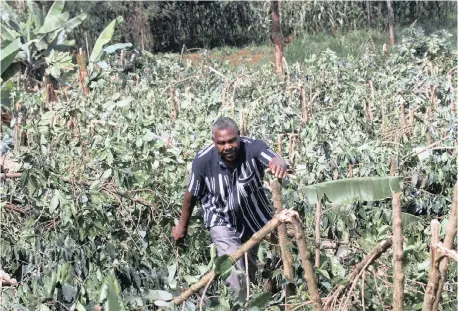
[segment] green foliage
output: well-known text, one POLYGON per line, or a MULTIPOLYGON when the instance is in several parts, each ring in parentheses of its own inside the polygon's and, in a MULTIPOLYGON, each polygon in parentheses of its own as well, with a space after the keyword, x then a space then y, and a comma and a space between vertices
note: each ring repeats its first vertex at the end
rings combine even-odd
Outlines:
MULTIPOLYGON (((5 309, 93 310, 96 304, 114 310, 153 310, 168 305, 170 297, 186 289, 225 258, 218 258, 202 225, 202 209, 198 207, 192 217, 188 237, 183 247, 177 247, 170 237, 171 229, 178 219, 191 162, 197 150, 211 143, 210 127, 213 120, 220 115, 229 115, 238 120, 242 110, 247 109, 247 135, 263 139, 273 147, 279 134, 300 133, 295 150, 291 155, 286 140, 282 142, 283 156, 294 160, 291 183, 283 189, 284 206, 298 211, 303 219, 306 236, 313 248, 314 206, 307 201, 306 187, 328 182, 334 185, 347 176, 350 164, 355 180, 389 176, 388 160, 394 156, 398 161, 398 174, 404 176, 402 201, 405 229, 406 306, 421 305, 428 272, 429 221, 448 214, 452 188, 457 176, 456 155, 451 148, 456 142, 456 117, 449 112, 451 96, 447 87, 447 73, 457 65, 456 52, 449 51, 444 32, 422 37, 418 28, 412 28, 385 57, 368 49, 359 57, 342 58, 330 50, 314 55, 304 63, 289 64, 289 82, 281 82, 273 75, 270 64, 235 69, 226 63, 209 58, 204 61, 225 75, 226 79, 208 72, 206 67, 180 64, 180 55, 144 55, 130 64, 132 72, 123 72, 118 56, 106 56, 107 65, 91 83, 92 91, 88 97, 83 95, 76 78, 57 103, 45 105, 41 94, 13 91, 26 109, 26 122, 20 126, 28 135, 28 143, 9 155, 21 163, 22 178, 5 180, 1 188, 2 228, 0 257, 5 271, 16 277, 20 284, 17 288, 3 288, 2 301, 5 309), (426 109, 431 106, 430 98, 425 92, 436 85, 436 107, 427 123, 416 120, 410 133, 399 132, 399 94, 403 96, 406 112, 413 106, 418 117, 425 120, 426 109), (309 101, 316 93, 307 125, 302 123, 300 95, 298 89, 303 86, 309 101), (426 128, 443 149, 430 149, 425 157, 416 156, 414 149, 426 146, 426 128), (174 97, 180 108, 176 121, 171 121, 170 84, 174 84, 174 97), (365 103, 371 103, 374 118, 371 123, 365 116, 365 103), (381 127, 382 109, 385 110, 385 132, 381 127), (367 84, 369 80, 374 84, 374 100, 367 84), (229 84, 238 77, 237 90, 229 84), (234 96, 234 113, 231 106, 230 96, 234 96), (448 132, 450 137, 443 140, 443 132, 448 132), (336 171, 339 179, 332 183, 336 171), (414 46, 409 38, 415 35, 414 46), (71 118, 75 126, 68 127, 71 118)), ((322 251, 321 266, 316 270, 322 297, 326 296, 335 286, 346 282, 352 267, 379 242, 391 235, 392 216, 389 201, 373 202, 362 200, 345 204, 324 205, 321 236, 337 242, 338 249, 322 251)), ((391 305, 392 257, 388 252, 368 269, 378 277, 365 277, 366 310, 379 308, 381 302, 391 305)), ((231 310, 236 304, 229 297, 220 278, 208 291, 208 309, 231 310)), ((248 305, 253 308, 277 310, 284 300, 280 293, 269 298, 256 285, 248 305)), ((273 253, 267 242, 263 240, 257 253, 262 263, 257 278, 272 264, 272 277, 283 282, 281 271, 272 263, 273 253)), ((298 259, 297 249, 293 248, 297 294, 289 303, 299 304, 309 300, 298 259)), ((444 304, 452 302, 456 286, 451 280, 457 276, 456 265, 451 265, 443 298, 444 304)), ((185 306, 185 310, 195 310, 200 297, 194 296, 185 306)), ((357 284, 354 293, 360 295, 363 289, 357 284)), ((360 308, 360 302, 355 300, 355 308, 360 308)))
MULTIPOLYGON (((2 80, 6 81, 19 71, 26 75, 26 79, 34 78, 41 81, 45 70, 49 69, 50 63, 46 62, 46 58, 49 57, 57 51, 62 51, 64 59, 71 57, 68 49, 74 45, 74 41, 70 41, 66 40, 67 33, 79 25, 86 19, 87 15, 83 13, 69 20, 69 12, 63 12, 65 3, 64 1, 55 1, 52 5, 43 21, 40 8, 37 3, 30 0, 28 0, 28 17, 26 23, 22 22, 15 16, 7 3, 3 1, 2 8, 7 12, 1 17, 2 41, 2 47, 12 41, 17 44, 20 43, 22 47, 14 46, 14 51, 21 50, 6 62, 3 62, 3 47, 2 50, 2 80)), ((56 58, 53 58, 53 67, 58 68, 60 64, 56 58)), ((68 60, 64 60, 61 70, 65 68, 65 64, 68 60)), ((59 71, 55 69, 52 69, 54 74, 59 71)))
POLYGON ((392 197, 392 192, 401 192, 403 177, 361 177, 359 178, 354 178, 327 182, 309 186, 301 189, 304 193, 309 204, 315 204, 326 196, 331 203, 350 203, 355 200, 368 201, 377 201, 392 197))

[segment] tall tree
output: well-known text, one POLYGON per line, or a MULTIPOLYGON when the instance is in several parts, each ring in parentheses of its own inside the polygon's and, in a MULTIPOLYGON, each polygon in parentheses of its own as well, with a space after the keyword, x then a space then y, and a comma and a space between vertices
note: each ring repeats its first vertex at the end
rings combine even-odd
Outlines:
POLYGON ((279 0, 271 0, 271 13, 273 24, 273 39, 275 47, 275 51, 276 71, 277 75, 281 78, 284 77, 283 63, 282 58, 283 60, 283 36, 281 30, 280 18, 279 9, 279 0))
POLYGON ((389 42, 390 46, 394 45, 395 44, 394 29, 393 22, 394 24, 394 16, 392 6, 392 2, 391 0, 387 0, 388 13, 388 17, 389 35, 389 42))

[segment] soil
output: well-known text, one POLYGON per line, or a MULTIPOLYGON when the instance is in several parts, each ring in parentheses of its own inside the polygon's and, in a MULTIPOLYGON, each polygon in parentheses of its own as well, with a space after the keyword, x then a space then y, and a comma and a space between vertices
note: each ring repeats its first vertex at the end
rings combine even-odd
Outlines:
MULTIPOLYGON (((229 61, 230 65, 234 66, 247 65, 253 65, 259 63, 263 59, 269 59, 271 55, 264 54, 266 53, 260 52, 252 51, 248 49, 240 49, 234 53, 227 55, 215 55, 216 53, 209 52, 209 57, 213 60, 217 60, 223 62, 229 61)), ((183 59, 186 63, 186 60, 190 60, 193 65, 200 65, 202 59, 202 55, 198 53, 183 54, 183 59)))

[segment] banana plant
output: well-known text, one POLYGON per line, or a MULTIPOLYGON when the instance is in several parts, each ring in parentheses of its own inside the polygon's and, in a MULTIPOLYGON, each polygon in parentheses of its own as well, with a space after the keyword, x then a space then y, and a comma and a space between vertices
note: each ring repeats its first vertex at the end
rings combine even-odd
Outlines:
MULTIPOLYGON (((21 70, 27 77, 34 73, 39 80, 45 74, 45 71, 49 64, 45 61, 47 56, 48 58, 53 50, 63 52, 70 56, 68 50, 74 46, 74 40, 66 40, 67 33, 79 25, 86 19, 87 15, 84 13, 70 19, 68 12, 64 12, 65 1, 55 1, 44 18, 37 3, 31 0, 27 0, 28 16, 26 23, 16 21, 12 10, 6 2, 2 0, 1 5, 3 13, 1 17, 1 31, 2 45, 6 47, 1 49, 2 59, 2 66, 1 77, 4 82, 21 70)), ((66 56, 61 58, 66 60, 66 56)))

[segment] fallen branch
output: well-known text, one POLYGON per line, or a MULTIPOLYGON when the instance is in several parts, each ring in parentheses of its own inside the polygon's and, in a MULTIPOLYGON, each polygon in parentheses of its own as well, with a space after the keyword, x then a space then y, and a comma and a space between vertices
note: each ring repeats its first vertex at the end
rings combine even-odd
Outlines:
MULTIPOLYGON (((232 264, 236 262, 247 252, 254 246, 259 243, 270 233, 282 223, 288 222, 292 222, 292 217, 299 217, 297 212, 289 210, 283 210, 282 212, 274 216, 272 220, 271 220, 251 237, 248 241, 241 245, 239 249, 229 256, 233 259, 232 264)), ((185 301, 192 295, 207 285, 210 280, 215 277, 215 272, 212 270, 202 277, 198 282, 194 284, 188 289, 183 292, 177 297, 176 297, 171 301, 176 305, 177 305, 185 301)))
POLYGON ((12 178, 20 178, 22 174, 17 172, 15 173, 1 173, 0 176, 0 180, 2 180, 12 178))
MULTIPOLYGON (((380 243, 374 248, 356 265, 355 265, 353 270, 348 277, 350 285, 356 279, 363 269, 365 269, 376 260, 385 252, 391 247, 393 242, 392 237, 390 237, 380 243)), ((332 310, 332 308, 329 308, 330 305, 334 305, 337 300, 344 294, 349 285, 338 285, 331 297, 327 302, 326 307, 328 310, 332 310)))

